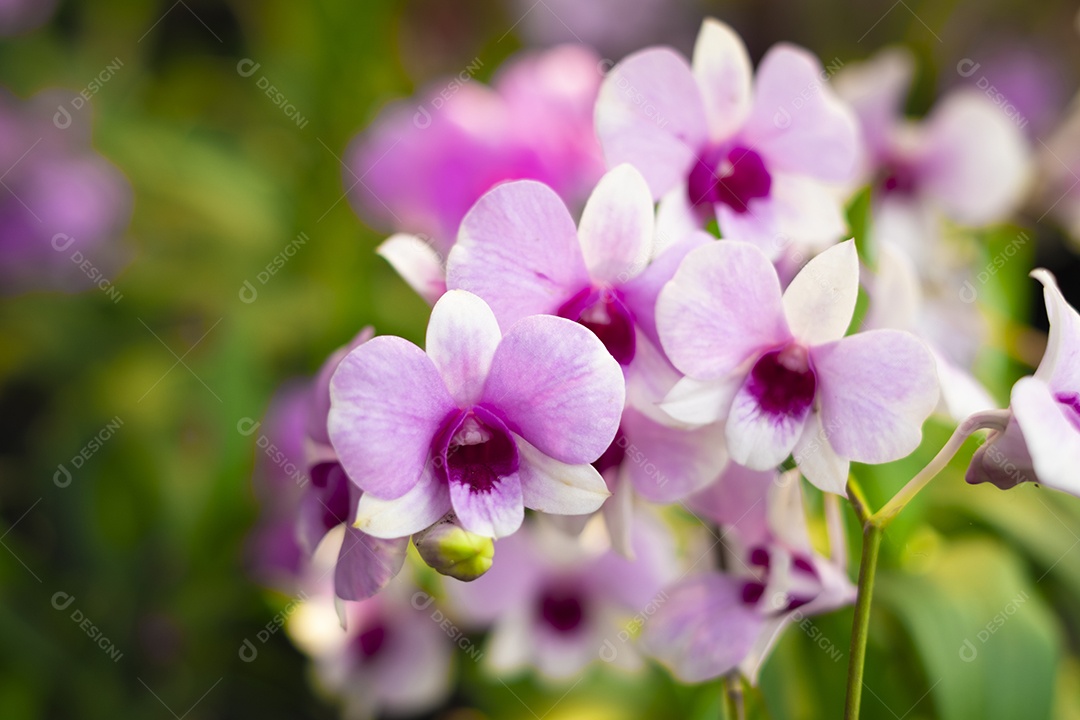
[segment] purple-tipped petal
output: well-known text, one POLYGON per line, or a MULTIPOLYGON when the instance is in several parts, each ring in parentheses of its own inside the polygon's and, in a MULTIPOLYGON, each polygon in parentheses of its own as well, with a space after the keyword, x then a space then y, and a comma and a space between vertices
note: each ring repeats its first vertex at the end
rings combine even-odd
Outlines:
POLYGON ((689 66, 681 55, 667 48, 652 48, 630 55, 612 69, 602 83, 596 107, 596 127, 608 166, 630 163, 640 171, 648 183, 654 198, 658 198, 684 180, 707 136, 705 108, 698 85, 689 66))
POLYGON ((640 274, 647 265, 652 253, 654 222, 653 201, 648 187, 640 173, 630 165, 622 164, 607 172, 596 187, 583 210, 578 232, 583 257, 593 282, 620 285, 640 274))
POLYGON ((593 333, 577 323, 551 316, 533 316, 520 321, 508 330, 496 352, 482 401, 502 412, 511 428, 544 454, 567 464, 590 463, 598 458, 614 437, 625 400, 625 384, 620 366, 593 333))
POLYGON ((376 252, 388 262, 405 282, 425 300, 433 305, 446 290, 445 270, 443 266, 444 259, 431 243, 416 235, 398 233, 390 237, 377 247, 376 252))
POLYGON ((451 510, 450 495, 445 482, 435 473, 425 469, 419 482, 406 494, 396 499, 388 500, 381 499, 367 492, 361 497, 356 509, 355 528, 374 537, 388 539, 406 537, 429 527, 451 510))
POLYGON ((647 651, 665 665, 681 682, 696 683, 720 676, 737 666, 752 648, 765 620, 758 612, 743 602, 743 583, 715 572, 686 580, 668 591, 668 599, 645 625, 642 641, 647 651))
POLYGON ((761 349, 781 344, 790 337, 783 313, 779 280, 768 258, 756 247, 745 243, 721 242, 695 249, 688 254, 673 278, 661 291, 657 304, 657 324, 664 351, 679 370, 699 380, 713 380, 725 377, 761 349))
POLYGON ((1038 378, 1023 378, 1014 385, 1011 397, 1011 406, 1026 442, 1038 481, 1049 487, 1080 497, 1080 474, 1076 471, 1080 464, 1080 413, 1076 406, 1074 392, 1072 404, 1063 403, 1060 397, 1055 395, 1051 388, 1038 378))
POLYGON ((385 587, 402 568, 409 542, 408 536, 395 539, 381 539, 370 536, 346 524, 344 537, 335 568, 334 588, 336 596, 344 600, 362 600, 371 597, 385 587))
POLYGON ((1044 296, 1050 328, 1047 347, 1035 375, 1055 390, 1077 392, 1080 388, 1080 314, 1066 302, 1053 275, 1044 269, 1037 269, 1030 274, 1044 286, 1044 296))
POLYGON ((522 438, 516 437, 520 460, 519 474, 525 507, 547 513, 562 515, 584 515, 597 511, 611 494, 599 472, 590 464, 572 465, 560 462, 542 453, 522 438))
POLYGON ((428 324, 425 344, 427 353, 438 370, 451 396, 460 408, 476 404, 480 399, 493 357, 501 339, 498 323, 489 306, 479 297, 463 290, 449 290, 434 306, 428 324))
POLYGON ((815 345, 843 338, 854 312, 859 288, 859 260, 853 239, 822 252, 803 267, 784 292, 783 303, 786 319, 793 335, 806 345, 815 345))
POLYGON ((829 431, 828 440, 839 456, 860 462, 881 463, 895 460, 912 452, 920 444, 922 424, 938 403, 939 387, 933 357, 922 342, 909 333, 893 330, 872 330, 811 349, 811 358, 817 377, 822 422, 829 431))
POLYGON ((490 305, 503 329, 530 315, 555 312, 567 299, 591 283, 583 260, 575 224, 561 199, 548 187, 535 181, 518 181, 501 185, 484 195, 463 219, 457 243, 450 254, 447 266, 447 286, 452 289, 464 289, 481 297, 490 305))
POLYGON ((331 381, 331 408, 328 421, 329 437, 347 474, 361 489, 388 500, 402 497, 416 485, 429 458, 431 442, 443 419, 455 406, 435 366, 424 352, 408 341, 395 337, 378 337, 354 349, 341 362, 331 381))
POLYGON ((857 158, 858 132, 854 116, 822 81, 823 69, 819 61, 806 50, 785 44, 777 44, 764 56, 757 70, 753 108, 747 121, 744 136, 766 158, 771 171, 802 174, 832 182, 845 182, 853 176, 857 158))
POLYGON ((705 107, 711 139, 715 141, 726 140, 735 134, 742 126, 750 110, 752 71, 749 56, 741 39, 729 25, 707 17, 703 22, 695 43, 692 62, 693 73, 698 84, 705 107))

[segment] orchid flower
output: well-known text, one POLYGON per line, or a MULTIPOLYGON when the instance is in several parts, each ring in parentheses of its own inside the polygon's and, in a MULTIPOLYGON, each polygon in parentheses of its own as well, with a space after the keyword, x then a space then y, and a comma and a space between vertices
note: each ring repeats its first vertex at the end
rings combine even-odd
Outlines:
POLYGON ((692 65, 670 48, 654 47, 631 55, 615 66, 602 83, 596 109, 597 130, 609 167, 628 162, 643 172, 654 199, 662 198, 660 212, 664 228, 700 228, 713 213, 725 238, 755 243, 774 258, 790 242, 823 246, 840 239, 845 231, 841 198, 830 185, 849 181, 855 169, 858 142, 855 120, 827 86, 821 64, 807 51, 788 45, 777 45, 765 55, 754 79, 744 43, 729 26, 709 18, 702 25, 694 50, 692 65))
POLYGON ((490 188, 505 180, 529 178, 546 183, 576 209, 603 170, 591 116, 600 78, 596 53, 580 45, 568 45, 522 55, 501 68, 491 88, 457 77, 435 84, 419 98, 390 105, 353 143, 347 153, 344 180, 359 216, 380 229, 398 231, 377 250, 415 290, 432 304, 445 290, 445 261, 466 211, 490 188))
POLYGON ((853 240, 838 244, 809 261, 783 293, 775 269, 761 249, 746 243, 723 241, 691 251, 660 294, 657 306, 657 323, 664 349, 675 366, 687 375, 672 391, 663 407, 676 418, 699 425, 726 419, 726 437, 731 460, 756 470, 770 470, 792 454, 806 478, 823 490, 844 495, 850 460, 878 464, 897 459, 913 451, 921 441, 921 426, 938 402, 939 393, 933 358, 922 342, 907 332, 878 329, 844 337, 855 308, 860 270, 853 240))
POLYGON ((967 473, 968 483, 989 482, 1005 490, 1025 481, 1038 482, 1054 489, 1080 496, 1080 475, 1076 472, 1080 464, 1080 315, 1064 298, 1052 274, 1039 268, 1030 274, 1043 285, 1050 330, 1047 349, 1034 375, 1020 379, 1012 388, 1010 411, 1005 430, 991 433, 986 443, 976 451, 967 473))
POLYGON ((519 534, 495 542, 498 561, 489 573, 469 584, 446 580, 450 606, 470 627, 491 627, 491 636, 485 651, 490 669, 499 674, 511 674, 532 665, 545 678, 562 679, 572 677, 600 658, 630 670, 642 664, 633 642, 640 627, 640 617, 662 604, 661 588, 677 576, 674 540, 658 518, 640 512, 634 523, 633 542, 636 560, 631 561, 610 549, 602 530, 595 522, 586 527, 580 538, 571 538, 542 523, 529 523, 519 534))
POLYGON ((339 700, 343 707, 343 717, 353 720, 368 720, 388 714, 415 714, 434 709, 449 696, 452 689, 453 661, 453 642, 427 608, 427 595, 419 590, 407 573, 401 573, 380 595, 358 602, 343 602, 335 597, 327 580, 333 565, 333 555, 320 550, 303 585, 302 598, 288 615, 286 629, 292 640, 313 661, 315 681, 323 692, 339 700))
POLYGON ((448 261, 448 287, 468 289, 486 300, 503 328, 533 314, 551 314, 575 320, 594 332, 623 367, 633 362, 640 336, 656 338, 653 314, 656 294, 689 249, 711 241, 705 232, 671 245, 663 257, 654 259, 654 208, 644 177, 631 165, 622 165, 607 172, 590 195, 577 227, 569 210, 550 188, 532 181, 511 182, 498 187, 482 197, 463 220, 460 235, 448 261))
POLYGON ((922 271, 930 272, 941 266, 941 217, 961 226, 980 227, 1005 220, 1015 212, 1024 199, 1030 179, 1029 149, 1021 131, 992 101, 973 88, 955 90, 942 99, 922 123, 904 120, 902 111, 915 67, 908 51, 893 49, 881 52, 871 60, 844 68, 833 83, 839 95, 850 103, 858 117, 864 145, 860 179, 874 183, 878 189, 872 233, 876 239, 893 242, 909 253, 922 271))
POLYGON ((856 592, 846 574, 846 558, 841 518, 834 498, 827 511, 831 555, 827 557, 815 551, 809 539, 797 471, 780 476, 774 471, 753 471, 732 464, 718 483, 694 500, 694 505, 711 519, 730 526, 724 536, 731 532, 733 569, 728 573, 711 571, 694 575, 665 590, 667 600, 646 624, 642 640, 645 650, 663 663, 682 682, 699 682, 720 676, 736 668, 755 685, 762 663, 786 626, 801 617, 827 612, 853 602, 856 592))
POLYGON ((270 455, 271 445, 287 464, 262 462, 256 474, 256 488, 267 508, 265 524, 256 533, 253 546, 262 578, 280 585, 281 570, 294 579, 324 542, 336 542, 337 561, 333 567, 335 593, 344 600, 360 600, 370 597, 384 587, 402 568, 409 538, 382 539, 370 536, 352 526, 361 492, 346 476, 329 441, 326 426, 330 405, 329 383, 334 370, 348 351, 370 340, 375 331, 367 326, 347 346, 339 349, 328 358, 313 381, 286 387, 271 405, 264 422, 266 429, 256 444, 270 455), (330 531, 343 524, 344 533, 327 540, 330 531), (287 469, 302 461, 304 471, 287 469))
POLYGON ((131 218, 132 190, 123 174, 91 148, 89 114, 74 116, 69 110, 74 94, 62 91, 45 91, 24 102, 0 88, 0 166, 4 167, 0 203, 4 223, 0 231, 0 285, 4 294, 39 289, 83 290, 95 284, 108 292, 111 275, 122 265, 122 252, 119 241, 131 218))
POLYGON ((616 362, 590 331, 561 317, 539 316, 524 318, 502 333, 491 309, 478 296, 457 289, 444 295, 434 306, 427 330, 426 352, 400 337, 378 337, 354 349, 342 360, 331 380, 330 440, 347 475, 364 493, 357 506, 355 527, 380 539, 404 537, 430 526, 452 509, 465 530, 488 537, 501 537, 515 532, 522 522, 525 507, 556 514, 584 514, 596 511, 609 493, 592 465, 615 436, 625 397, 623 377, 616 362))

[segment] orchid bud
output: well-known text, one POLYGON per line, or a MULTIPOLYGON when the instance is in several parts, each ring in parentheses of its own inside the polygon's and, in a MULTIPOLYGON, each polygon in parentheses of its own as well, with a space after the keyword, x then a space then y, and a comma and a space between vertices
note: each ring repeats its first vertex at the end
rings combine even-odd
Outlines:
POLYGON ((432 568, 441 574, 467 582, 477 579, 488 571, 492 565, 494 554, 493 539, 469 532, 460 526, 455 515, 450 513, 433 525, 413 537, 414 543, 422 559, 432 568))

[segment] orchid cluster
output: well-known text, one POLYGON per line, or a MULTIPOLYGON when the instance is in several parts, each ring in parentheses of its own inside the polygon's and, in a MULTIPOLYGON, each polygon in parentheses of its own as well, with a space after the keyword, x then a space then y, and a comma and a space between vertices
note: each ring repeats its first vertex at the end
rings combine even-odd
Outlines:
POLYGON ((830 76, 811 52, 782 43, 768 51, 754 70, 740 37, 721 21, 705 20, 690 59, 662 46, 637 52, 612 66, 581 47, 565 46, 513 60, 488 87, 468 83, 447 99, 439 88, 388 109, 350 149, 351 176, 364 178, 353 200, 363 217, 393 233, 378 251, 432 307, 423 346, 366 329, 329 359, 314 379, 282 391, 269 412, 266 431, 286 454, 305 459, 299 476, 268 465, 257 474, 265 512, 251 549, 262 577, 308 599, 291 625, 298 643, 314 656, 321 681, 359 716, 379 708, 410 710, 446 697, 454 643, 498 674, 530 667, 555 682, 601 661, 632 671, 653 657, 688 684, 738 673, 753 683, 771 648, 791 619, 851 605, 858 591, 849 576, 841 501, 849 497, 861 520, 879 529, 973 431, 992 430, 968 470, 968 480, 1006 488, 1026 480, 1080 495, 1080 319, 1044 269, 1032 274, 1044 287, 1051 330, 1046 356, 1033 376, 1015 384, 1009 410, 1000 410, 972 373, 980 338, 976 307, 955 291, 974 277, 975 231, 1009 219, 1025 199, 1033 169, 1026 139, 986 98, 961 90, 945 97, 921 123, 901 116, 914 64, 898 50, 830 76), (858 489, 859 466, 893 462, 920 448, 924 423, 933 415, 958 429, 945 451, 880 513, 869 513, 858 489), (863 201, 871 222, 856 222, 846 209, 863 201))

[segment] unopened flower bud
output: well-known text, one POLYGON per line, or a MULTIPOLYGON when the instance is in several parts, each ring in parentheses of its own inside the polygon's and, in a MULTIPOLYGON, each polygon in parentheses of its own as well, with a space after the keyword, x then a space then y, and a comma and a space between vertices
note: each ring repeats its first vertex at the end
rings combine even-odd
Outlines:
POLYGON ((494 553, 494 544, 492 539, 469 532, 457 524, 457 519, 453 514, 449 514, 427 529, 413 536, 413 541, 422 559, 432 568, 441 574, 467 582, 477 579, 488 571, 493 563, 494 553))

